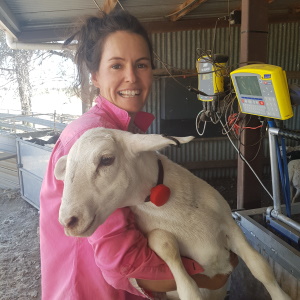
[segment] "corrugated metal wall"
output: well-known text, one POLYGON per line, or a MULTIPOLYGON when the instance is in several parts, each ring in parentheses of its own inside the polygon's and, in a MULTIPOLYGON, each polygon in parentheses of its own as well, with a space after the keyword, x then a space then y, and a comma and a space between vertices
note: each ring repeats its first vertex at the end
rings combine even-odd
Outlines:
MULTIPOLYGON (((229 65, 234 69, 238 66, 239 59, 240 37, 240 28, 236 26, 233 27, 176 32, 154 34, 151 36, 155 53, 159 59, 155 62, 158 69, 163 69, 163 65, 159 60, 173 68, 188 70, 195 69, 195 63, 199 53, 197 49, 211 50, 215 53, 221 53, 230 55, 229 65)), ((281 23, 269 25, 269 59, 268 63, 280 66, 287 71, 300 71, 300 23, 281 23)), ((237 158, 237 154, 226 137, 215 139, 198 138, 180 149, 174 148, 169 148, 165 150, 166 155, 178 163, 183 163, 188 161, 229 160, 237 158)), ((147 104, 146 111, 153 113, 157 117, 150 129, 150 133, 160 133, 160 102, 162 91, 162 87, 160 79, 155 79, 149 100, 147 104)), ((195 173, 205 179, 229 177, 236 176, 236 168, 228 169, 209 169, 196 171, 195 173)), ((295 109, 295 117, 285 122, 287 127, 291 129, 299 129, 300 113, 300 109, 295 109)), ((299 83, 299 79, 292 79, 289 83, 299 83)))
MULTIPOLYGON (((229 141, 225 136, 221 138, 217 138, 197 139, 193 142, 183 145, 179 148, 173 147, 166 148, 163 153, 172 159, 180 164, 193 161, 202 162, 224 160, 231 160, 237 158, 237 154, 233 147, 229 141)), ((236 168, 212 168, 210 169, 194 170, 193 173, 198 176, 204 179, 221 178, 229 178, 236 176, 236 168)))
MULTIPOLYGON (((280 23, 278 24, 272 24, 269 29, 269 34, 268 53, 269 63, 280 66, 287 71, 300 71, 300 23, 280 23)), ((291 79, 288 83, 298 82, 299 84, 299 80, 291 79)))

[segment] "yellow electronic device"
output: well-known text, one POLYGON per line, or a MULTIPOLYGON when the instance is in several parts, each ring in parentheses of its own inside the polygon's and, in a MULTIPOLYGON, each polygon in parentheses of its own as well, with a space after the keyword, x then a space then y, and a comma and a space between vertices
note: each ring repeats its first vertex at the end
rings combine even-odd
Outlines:
POLYGON ((272 118, 284 120, 291 118, 293 115, 288 85, 285 71, 283 71, 281 67, 267 64, 255 64, 251 65, 247 65, 239 68, 231 72, 230 74, 242 113, 257 115, 272 118))
POLYGON ((222 55, 216 55, 212 58, 213 57, 204 56, 199 58, 196 63, 196 66, 198 74, 198 89, 209 96, 204 96, 198 93, 198 100, 205 101, 213 101, 215 96, 219 94, 224 92, 224 76, 226 63, 228 59, 228 56, 222 55), (213 64, 213 60, 215 61, 213 64))

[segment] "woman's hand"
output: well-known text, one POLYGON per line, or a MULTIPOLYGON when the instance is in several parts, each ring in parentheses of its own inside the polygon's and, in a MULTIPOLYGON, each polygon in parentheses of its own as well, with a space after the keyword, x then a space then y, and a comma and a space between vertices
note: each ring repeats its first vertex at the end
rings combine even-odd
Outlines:
MULTIPOLYGON (((206 288, 211 290, 215 290, 220 288, 224 286, 226 284, 231 273, 228 274, 218 274, 214 276, 211 278, 205 275, 201 274, 197 274, 192 276, 192 277, 196 282, 199 288, 206 288)), ((238 265, 239 259, 238 261, 238 256, 234 253, 230 251, 230 262, 233 267, 233 269, 238 265)))
MULTIPOLYGON (((230 274, 217 274, 211 278, 205 275, 200 273, 201 274, 196 274, 191 276, 197 284, 199 288, 204 288, 212 290, 218 289, 224 286, 227 282, 230 274)), ((176 285, 175 280, 149 280, 137 279, 137 284, 142 288, 154 292, 167 292, 176 290, 176 285)), ((238 261, 238 256, 234 253, 230 251, 230 262, 234 269, 238 265, 239 259, 238 261)))
POLYGON ((238 257, 234 252, 230 251, 230 262, 233 267, 233 269, 238 265, 239 261, 238 257))

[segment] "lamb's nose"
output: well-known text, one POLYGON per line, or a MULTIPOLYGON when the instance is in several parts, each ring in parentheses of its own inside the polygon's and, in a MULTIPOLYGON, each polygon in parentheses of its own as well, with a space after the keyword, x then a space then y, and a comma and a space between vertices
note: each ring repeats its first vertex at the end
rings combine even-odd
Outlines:
POLYGON ((67 221, 66 219, 65 226, 66 228, 71 229, 77 226, 79 221, 79 219, 77 217, 74 216, 70 217, 67 221))

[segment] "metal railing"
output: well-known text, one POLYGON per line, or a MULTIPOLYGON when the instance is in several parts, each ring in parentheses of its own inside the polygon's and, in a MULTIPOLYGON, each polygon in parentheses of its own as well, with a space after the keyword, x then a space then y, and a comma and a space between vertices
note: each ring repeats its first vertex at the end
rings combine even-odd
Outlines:
POLYGON ((279 136, 300 141, 300 134, 296 132, 287 130, 283 130, 278 128, 274 128, 270 127, 269 130, 270 157, 271 167, 272 184, 273 196, 273 202, 274 206, 267 209, 267 214, 291 227, 300 232, 300 224, 283 214, 281 208, 281 200, 280 185, 281 181, 279 173, 278 162, 277 140, 277 136, 279 136))

